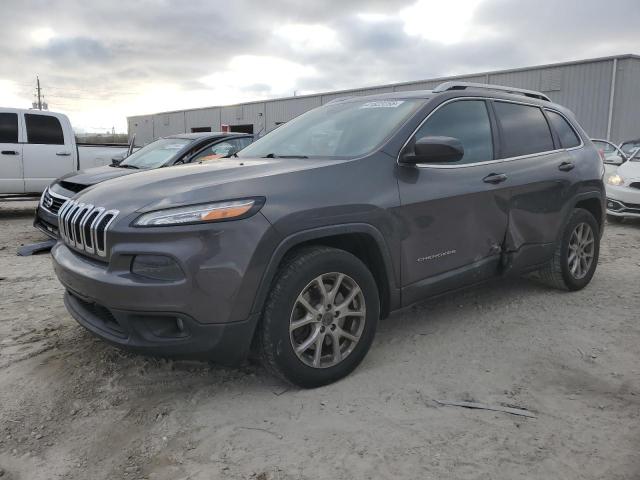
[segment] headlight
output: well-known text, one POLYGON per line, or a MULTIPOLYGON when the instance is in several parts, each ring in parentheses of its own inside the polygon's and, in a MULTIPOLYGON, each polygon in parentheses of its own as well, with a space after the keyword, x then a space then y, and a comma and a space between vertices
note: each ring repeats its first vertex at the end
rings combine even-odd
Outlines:
POLYGON ((620 176, 616 174, 612 174, 614 175, 610 175, 607 179, 607 183, 611 185, 618 186, 623 185, 624 183, 624 179, 620 176))
POLYGON ((214 222, 232 220, 249 217, 258 211, 264 203, 264 198, 252 198, 246 199, 203 204, 160 210, 146 213, 137 218, 132 225, 137 226, 165 226, 187 224, 214 222))

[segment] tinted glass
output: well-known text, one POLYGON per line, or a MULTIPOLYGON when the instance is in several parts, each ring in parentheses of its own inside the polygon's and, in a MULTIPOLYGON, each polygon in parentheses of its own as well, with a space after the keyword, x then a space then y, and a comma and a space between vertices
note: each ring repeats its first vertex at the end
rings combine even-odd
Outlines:
POLYGON ((13 113, 0 113, 0 143, 18 143, 18 118, 17 114, 13 113))
POLYGON ((564 148, 572 148, 580 145, 580 139, 576 133, 564 117, 555 112, 547 110, 547 114, 550 121, 560 140, 561 146, 564 148))
POLYGON ((240 152, 240 157, 263 157, 267 155, 301 157, 355 157, 370 153, 394 132, 425 100, 419 99, 412 99, 386 100, 353 100, 325 105, 314 109, 290 121, 257 140, 240 152))
POLYGON ((541 110, 537 107, 503 102, 495 102, 495 111, 501 126, 502 140, 502 158, 513 157, 549 151, 554 149, 551 133, 547 122, 541 110))
POLYGON ((31 114, 25 114, 25 119, 26 123, 28 143, 35 144, 43 144, 64 145, 64 137, 62 127, 58 119, 51 116, 31 114))
POLYGON ((239 143, 239 147, 240 149, 244 148, 250 144, 252 143, 253 139, 250 137, 245 137, 237 140, 239 143))
POLYGON ((124 168, 138 168, 143 169, 154 168, 158 168, 164 165, 167 161, 175 156, 188 145, 192 142, 192 140, 179 138, 163 138, 149 144, 132 154, 119 164, 124 168))
POLYGON ((453 137, 462 142, 464 149, 464 156, 458 163, 472 163, 493 160, 493 146, 490 122, 485 101, 466 100, 453 102, 442 107, 434 112, 418 131, 414 137, 418 139, 427 136, 440 136, 453 137))

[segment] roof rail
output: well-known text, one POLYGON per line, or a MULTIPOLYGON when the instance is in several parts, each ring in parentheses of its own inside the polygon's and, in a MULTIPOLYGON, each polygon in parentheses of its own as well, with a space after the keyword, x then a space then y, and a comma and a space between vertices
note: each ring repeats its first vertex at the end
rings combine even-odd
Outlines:
POLYGON ((498 85, 466 82, 449 81, 440 84, 432 90, 435 93, 453 90, 463 90, 469 88, 481 89, 499 91, 516 94, 551 102, 550 98, 541 92, 517 88, 498 85))

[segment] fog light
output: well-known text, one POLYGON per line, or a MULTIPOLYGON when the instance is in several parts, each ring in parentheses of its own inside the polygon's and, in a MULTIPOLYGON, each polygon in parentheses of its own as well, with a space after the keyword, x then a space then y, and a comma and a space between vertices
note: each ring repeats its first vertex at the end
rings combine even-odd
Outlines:
POLYGON ((160 255, 136 255, 133 260, 131 266, 131 272, 138 275, 155 280, 174 281, 184 278, 184 274, 178 264, 172 258, 160 255))

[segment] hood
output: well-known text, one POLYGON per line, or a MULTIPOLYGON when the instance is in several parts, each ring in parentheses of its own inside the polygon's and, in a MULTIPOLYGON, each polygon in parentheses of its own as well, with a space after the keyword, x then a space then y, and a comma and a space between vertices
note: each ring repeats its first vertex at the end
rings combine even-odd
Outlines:
POLYGON ((636 180, 640 179, 640 160, 632 160, 626 162, 617 168, 616 173, 623 177, 626 180, 636 180))
POLYGON ((77 200, 106 208, 119 210, 123 214, 147 211, 178 206, 256 196, 268 196, 269 190, 277 185, 282 189, 282 181, 270 182, 268 178, 290 176, 295 176, 298 172, 307 171, 342 162, 346 160, 325 160, 266 158, 251 159, 245 158, 232 158, 200 164, 187 165, 149 170, 119 178, 90 188, 78 195, 77 200))
POLYGON ((86 186, 90 186, 112 179, 128 175, 132 173, 140 172, 140 170, 114 167, 108 166, 91 168, 69 173, 59 178, 59 181, 63 181, 86 186))

